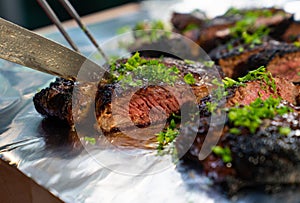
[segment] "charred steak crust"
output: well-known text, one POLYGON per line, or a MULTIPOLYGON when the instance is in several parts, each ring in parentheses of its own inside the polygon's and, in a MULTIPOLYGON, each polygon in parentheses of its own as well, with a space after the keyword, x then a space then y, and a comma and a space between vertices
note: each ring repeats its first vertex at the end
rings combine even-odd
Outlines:
POLYGON ((227 133, 222 141, 228 143, 232 153, 233 159, 233 166, 239 178, 246 180, 249 182, 262 183, 296 183, 300 181, 300 176, 297 172, 299 168, 296 163, 299 163, 300 159, 300 148, 298 147, 300 143, 299 131, 300 127, 299 120, 300 122, 300 115, 297 113, 290 113, 283 116, 277 116, 271 120, 265 120, 265 123, 270 123, 267 128, 261 127, 256 134, 252 134, 246 133, 239 136, 227 133), (292 130, 291 135, 283 135, 279 133, 278 129, 283 126, 287 126, 292 130))
POLYGON ((201 27, 205 21, 206 19, 205 15, 200 17, 192 14, 186 13, 182 14, 182 13, 173 12, 172 15, 171 19, 171 23, 172 23, 175 29, 176 30, 180 32, 181 31, 185 30, 189 25, 193 25, 199 27, 201 27))
POLYGON ((254 69, 258 66, 265 66, 274 76, 283 77, 293 82, 300 82, 300 77, 297 72, 300 72, 300 48, 292 44, 285 43, 273 42, 265 49, 256 54, 252 55, 248 60, 247 65, 250 69, 254 69))
MULTIPOLYGON (((249 70, 248 60, 251 56, 258 53, 263 50, 267 47, 269 43, 266 37, 264 39, 262 44, 252 44, 252 45, 241 42, 241 40, 236 40, 229 43, 233 47, 229 49, 228 44, 223 45, 219 46, 211 51, 209 55, 214 62, 221 67, 222 70, 226 76, 235 79, 239 77, 241 77, 247 74, 250 69, 249 70)), ((259 67, 258 65, 255 69, 259 67)))
MULTIPOLYGON (((297 112, 297 108, 289 102, 295 102, 299 95, 299 91, 293 83, 281 78, 274 78, 277 88, 276 95, 273 90, 262 88, 262 81, 257 80, 246 82, 246 86, 232 87, 226 90, 228 91, 226 104, 221 106, 229 108, 239 105, 248 105, 256 99, 260 97, 264 100, 271 96, 275 97, 280 95, 283 99, 288 101, 282 102, 282 105, 293 107, 295 112, 283 115, 278 115, 271 119, 265 119, 257 131, 251 134, 249 130, 242 130, 242 133, 238 135, 230 133, 232 126, 227 117, 223 131, 217 146, 227 147, 231 150, 232 161, 226 164, 219 155, 212 153, 202 161, 198 160, 198 156, 205 139, 214 139, 212 138, 219 135, 213 134, 207 137, 208 130, 214 132, 213 128, 218 127, 217 123, 211 122, 211 112, 207 110, 206 102, 214 102, 211 96, 204 97, 199 104, 200 114, 200 125, 198 129, 186 126, 184 130, 187 134, 198 134, 189 150, 182 158, 183 161, 192 161, 199 164, 205 174, 212 178, 216 184, 220 184, 228 194, 233 194, 243 187, 255 185, 275 184, 279 183, 288 184, 300 182, 300 176, 296 172, 300 168, 294 164, 300 161, 299 150, 297 146, 300 144, 300 116, 297 112), (289 136, 280 134, 280 127, 287 127, 291 129, 289 136)), ((179 137, 175 144, 178 151, 182 150, 185 142, 184 138, 179 137)))
POLYGON ((54 117, 67 122, 72 125, 73 124, 73 120, 71 111, 72 102, 71 102, 74 83, 73 81, 64 79, 62 78, 56 78, 55 82, 50 83, 49 87, 46 88, 41 90, 40 92, 36 93, 33 99, 34 105, 36 110, 42 115, 50 117, 54 117))
POLYGON ((258 12, 264 10, 268 10, 272 15, 267 17, 265 16, 259 16, 255 23, 255 27, 264 26, 270 28, 269 36, 275 39, 280 40, 283 34, 293 21, 293 15, 288 13, 281 9, 271 8, 266 8, 262 9, 241 10, 237 13, 232 14, 228 13, 210 20, 206 20, 206 22, 202 23, 199 28, 194 29, 186 31, 185 28, 188 27, 188 24, 194 24, 186 18, 182 24, 184 26, 177 26, 181 23, 178 23, 179 15, 174 15, 171 21, 176 23, 172 25, 181 33, 197 43, 206 51, 208 52, 220 45, 224 44, 232 39, 230 28, 234 27, 236 23, 242 19, 246 13, 253 12, 258 12))
MULTIPOLYGON (((201 149, 205 139, 213 139, 206 136, 209 129, 216 127, 210 125, 210 116, 205 109, 206 108, 203 104, 200 108, 200 112, 207 112, 200 118, 201 122, 199 128, 197 129, 186 126, 186 131, 190 133, 197 133, 197 137, 189 150, 182 158, 183 161, 192 161, 199 164, 205 174, 214 180, 214 184, 220 184, 224 190, 230 195, 234 194, 240 189, 247 186, 273 184, 288 184, 299 183, 300 177, 298 172, 300 168, 297 164, 300 158, 299 154, 300 134, 300 116, 296 111, 291 113, 276 116, 272 119, 264 119, 262 124, 255 133, 251 133, 247 130, 242 130, 242 133, 238 135, 230 133, 229 129, 233 127, 227 118, 220 140, 217 145, 230 148, 232 160, 230 163, 224 163, 221 157, 211 153, 208 157, 201 161, 197 158, 201 149), (280 127, 287 127, 291 129, 289 135, 284 135, 280 133, 280 127)), ((184 142, 179 139, 176 144, 177 150, 180 150, 184 142)), ((218 136, 214 134, 210 136, 218 136)))

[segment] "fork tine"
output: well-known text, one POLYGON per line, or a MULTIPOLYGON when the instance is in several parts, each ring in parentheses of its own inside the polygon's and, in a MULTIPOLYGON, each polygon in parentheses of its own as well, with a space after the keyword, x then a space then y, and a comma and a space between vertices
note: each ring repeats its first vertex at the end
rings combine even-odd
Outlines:
POLYGON ((51 21, 55 24, 62 34, 67 41, 70 45, 75 51, 79 52, 79 50, 75 43, 72 40, 68 34, 63 27, 61 22, 58 18, 57 16, 46 1, 47 0, 37 0, 37 1, 42 8, 45 12, 51 21))
POLYGON ((91 33, 85 25, 81 20, 79 15, 72 5, 68 0, 59 0, 59 1, 67 11, 72 18, 75 19, 75 20, 84 33, 86 34, 89 39, 96 48, 101 55, 103 56, 107 63, 109 61, 108 58, 97 42, 95 38, 93 37, 91 33))

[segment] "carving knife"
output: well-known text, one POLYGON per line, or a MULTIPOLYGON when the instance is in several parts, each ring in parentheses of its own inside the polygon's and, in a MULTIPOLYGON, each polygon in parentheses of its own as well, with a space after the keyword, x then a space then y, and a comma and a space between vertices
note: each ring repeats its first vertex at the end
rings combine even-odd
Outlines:
POLYGON ((87 80, 99 80, 98 76, 104 72, 104 69, 84 56, 68 48, 35 33, 6 20, 0 18, 0 58, 40 71, 68 79, 76 79, 79 71, 80 71, 81 75, 85 74, 87 80))

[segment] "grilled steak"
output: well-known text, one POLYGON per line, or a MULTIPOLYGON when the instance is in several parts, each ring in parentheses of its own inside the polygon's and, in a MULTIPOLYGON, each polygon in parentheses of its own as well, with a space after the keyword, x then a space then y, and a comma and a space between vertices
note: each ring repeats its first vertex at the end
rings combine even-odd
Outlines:
MULTIPOLYGON (((300 117, 298 113, 290 113, 284 116, 277 116, 272 119, 265 119, 259 129, 254 133, 245 130, 239 135, 233 134, 228 131, 231 127, 228 121, 221 136, 218 146, 224 148, 229 147, 232 160, 226 164, 221 157, 213 153, 203 160, 199 161, 198 156, 207 132, 209 125, 202 125, 202 133, 198 133, 197 137, 193 145, 187 154, 182 159, 186 161, 190 160, 198 162, 205 173, 217 183, 223 185, 225 190, 232 194, 241 188, 248 186, 272 184, 291 184, 300 182, 299 169, 299 146, 300 142, 299 135, 299 123, 300 117), (287 129, 291 129, 288 136, 279 132, 283 125, 287 129)), ((204 117, 201 122, 204 123, 204 117)), ((194 129, 188 129, 191 131, 194 129)))
POLYGON ((272 45, 267 47, 262 51, 249 57, 248 64, 249 69, 254 69, 261 65, 265 66, 274 76, 282 77, 286 78, 291 81, 296 82, 300 82, 300 77, 298 73, 300 72, 300 48, 293 44, 281 43, 273 43, 272 45))
MULTIPOLYGON (((248 59, 253 55, 267 48, 271 42, 264 38, 263 43, 259 44, 246 44, 244 43, 240 40, 236 40, 228 44, 222 45, 212 50, 209 54, 209 55, 214 62, 219 65, 226 76, 235 79, 242 76, 246 75, 249 70, 248 59)), ((259 67, 259 65, 255 64, 252 65, 258 67, 259 67)))
MULTIPOLYGON (((198 163, 200 167, 206 175, 213 179, 216 184, 220 184, 230 195, 233 194, 243 187, 256 185, 277 184, 291 184, 300 182, 299 167, 296 163, 299 161, 299 153, 298 146, 300 143, 299 133, 300 125, 300 115, 296 112, 300 110, 286 101, 282 101, 278 106, 285 106, 289 108, 294 108, 294 112, 281 115, 274 113, 276 110, 272 107, 270 111, 275 114, 275 117, 264 118, 255 131, 250 130, 251 125, 247 125, 247 121, 240 122, 237 128, 230 119, 232 115, 228 114, 228 116, 216 150, 203 160, 198 159, 200 151, 205 139, 214 139, 219 135, 216 130, 219 124, 211 121, 211 113, 207 111, 207 102, 213 102, 210 97, 206 97, 202 102, 200 106, 200 125, 198 129, 187 126, 185 130, 187 135, 197 133, 197 136, 192 146, 182 159, 184 161, 198 163), (213 132, 210 137, 206 137, 209 129, 213 132), (249 128, 244 126, 250 126, 249 128), (235 128, 235 130, 230 129, 235 128)), ((228 91, 229 93, 227 102, 225 106, 229 109, 241 109, 255 101, 259 97, 263 100, 269 100, 270 95, 274 97, 280 95, 284 100, 295 101, 299 93, 294 85, 284 79, 275 78, 277 86, 277 94, 270 88, 262 88, 263 81, 256 80, 247 82, 245 86, 231 87, 228 91)), ((265 111, 264 105, 254 105, 256 109, 248 112, 249 116, 261 115, 258 111, 265 111)), ((176 143, 179 151, 185 143, 185 138, 181 138, 176 143)), ((243 116, 237 116, 238 118, 243 116)))
POLYGON ((49 87, 43 89, 34 96, 33 100, 36 110, 41 114, 45 116, 57 118, 61 120, 63 120, 69 123, 73 124, 73 120, 71 110, 72 112, 72 101, 71 103, 74 83, 73 81, 64 79, 62 78, 57 78, 54 82, 50 83, 49 87))
POLYGON ((292 23, 291 24, 282 36, 282 41, 288 42, 289 43, 297 41, 300 42, 300 22, 298 21, 292 23))
POLYGON ((68 80, 61 78, 57 78, 54 82, 50 83, 49 87, 43 89, 35 95, 33 99, 34 105, 37 111, 42 115, 47 117, 56 118, 65 122, 72 128, 74 124, 74 116, 76 121, 80 122, 85 119, 90 108, 90 107, 86 101, 86 98, 91 98, 93 92, 95 92, 94 84, 90 83, 80 84, 81 91, 80 89, 80 94, 76 94, 76 98, 75 105, 77 109, 72 109, 72 96, 75 84, 74 81, 68 80))
POLYGON ((187 90, 185 85, 180 82, 175 84, 173 87, 165 84, 158 85, 151 85, 138 90, 133 95, 131 91, 125 91, 124 93, 117 95, 117 99, 113 100, 109 100, 103 99, 103 95, 111 94, 118 88, 118 84, 109 85, 105 84, 100 86, 98 94, 99 98, 96 103, 96 109, 101 109, 104 111, 99 111, 97 116, 99 125, 103 133, 118 132, 118 130, 116 126, 126 128, 130 128, 132 122, 139 127, 146 127, 151 124, 158 124, 165 122, 163 117, 159 114, 150 115, 150 110, 154 108, 162 109, 165 113, 167 118, 172 114, 176 114, 180 113, 181 105, 192 100, 191 96, 194 94, 198 103, 203 97, 208 96, 208 90, 204 82, 204 77, 209 76, 209 73, 212 68, 208 68, 201 64, 188 64, 184 61, 171 59, 165 59, 164 64, 168 67, 176 66, 180 71, 181 78, 188 73, 192 73, 194 78, 196 79, 195 84, 191 86, 192 90, 192 95, 186 94, 187 90), (112 109, 117 109, 116 114, 112 115, 112 109), (124 107, 129 100, 130 100, 128 109, 124 107), (130 120, 126 119, 129 113, 130 120), (107 101, 104 103, 101 101, 107 101))
POLYGON ((197 28, 189 30, 185 30, 188 25, 189 21, 181 24, 184 26, 179 26, 178 19, 178 14, 173 16, 173 18, 171 21, 175 23, 174 26, 177 30, 181 27, 180 33, 188 37, 199 44, 204 50, 208 52, 220 45, 224 44, 234 37, 235 34, 230 30, 240 25, 236 24, 245 18, 246 15, 249 19, 256 16, 252 26, 246 27, 246 25, 242 25, 244 30, 248 28, 250 33, 262 27, 267 27, 270 29, 269 36, 275 39, 279 40, 289 26, 293 19, 292 14, 286 13, 281 9, 269 8, 267 9, 241 10, 228 11, 227 13, 222 16, 219 16, 211 20, 206 21, 206 23, 201 24, 200 28, 197 28))
MULTIPOLYGON (((149 115, 151 109, 156 108, 165 113, 167 118, 173 113, 178 114, 180 111, 181 104, 191 101, 193 98, 186 94, 187 90, 187 86, 181 78, 190 73, 195 81, 191 88, 192 93, 198 102, 204 97, 208 95, 209 90, 205 83, 205 77, 209 76, 210 72, 214 68, 208 67, 200 63, 189 63, 179 60, 165 58, 161 63, 167 68, 177 67, 178 71, 178 81, 173 85, 162 83, 150 84, 138 89, 130 88, 127 90, 122 89, 122 82, 114 81, 110 81, 111 76, 108 72, 100 83, 99 83, 95 99, 96 115, 98 125, 105 134, 115 133, 119 132, 118 127, 124 127, 129 128, 133 125, 140 127, 146 127, 151 124, 158 124, 165 121, 163 117, 159 116, 160 114, 149 115), (114 108, 116 113, 113 115, 114 108)), ((36 110, 43 115, 50 117, 55 117, 61 120, 66 120, 71 126, 75 123, 73 116, 82 115, 82 109, 90 109, 88 108, 81 108, 85 103, 86 95, 91 93, 79 94, 78 101, 73 101, 81 105, 78 109, 74 110, 72 116, 72 94, 74 87, 74 82, 59 78, 55 82, 50 84, 50 87, 44 89, 35 95, 33 99, 36 110)), ((80 86, 81 89, 92 89, 92 84, 85 84, 80 86)), ((116 62, 115 66, 120 66, 120 64, 124 64, 128 61, 126 59, 116 62)))
POLYGON ((175 29, 175 31, 182 32, 185 30, 197 27, 201 27, 207 19, 205 15, 196 13, 195 12, 190 14, 188 13, 180 13, 174 12, 172 15, 171 22, 173 25, 175 29))
POLYGON ((210 52, 210 56, 222 69, 227 77, 234 78, 240 77, 245 75, 248 71, 253 70, 260 66, 264 66, 275 76, 282 77, 286 78, 291 81, 296 82, 300 81, 300 76, 298 75, 300 62, 300 48, 293 44, 284 43, 272 40, 265 39, 262 44, 256 45, 251 47, 247 44, 237 43, 236 44, 232 43, 232 48, 229 50, 228 45, 224 45, 217 48, 210 52))
POLYGON ((270 86, 263 81, 256 80, 254 81, 250 81, 245 84, 245 86, 242 86, 234 88, 234 92, 227 100, 226 106, 228 107, 232 107, 238 104, 243 105, 248 105, 260 96, 262 99, 266 99, 271 96, 275 97, 279 97, 295 105, 297 104, 297 98, 299 94, 297 87, 292 83, 282 78, 274 78, 276 86, 276 90, 275 90, 270 86))

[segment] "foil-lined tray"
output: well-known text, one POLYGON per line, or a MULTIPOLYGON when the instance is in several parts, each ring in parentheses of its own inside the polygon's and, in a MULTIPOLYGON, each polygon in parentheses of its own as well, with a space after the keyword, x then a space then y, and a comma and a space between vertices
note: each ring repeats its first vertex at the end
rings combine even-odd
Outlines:
MULTIPOLYGON (((3 158, 17 164, 17 168, 65 202, 194 202, 298 202, 300 198, 300 188, 294 187, 286 187, 277 193, 269 194, 257 188, 242 191, 230 199, 224 195, 217 189, 213 187, 210 180, 206 177, 201 175, 197 169, 173 162, 171 156, 156 156, 155 152, 141 149, 125 149, 121 154, 119 148, 96 148, 90 147, 87 152, 75 135, 62 123, 44 118, 36 112, 32 100, 35 93, 53 81, 55 77, 15 65, 5 61, 0 61, 0 153, 3 158)), ((159 18, 158 13, 150 9, 165 9, 164 4, 159 7, 160 1, 146 1, 140 11, 89 26, 92 32, 100 43, 105 41, 115 36, 118 28, 127 25, 134 25, 138 20, 159 18)), ((67 30, 86 56, 94 51, 92 46, 78 28, 67 30)), ((46 36, 61 43, 65 43, 58 32, 46 34, 46 36)), ((168 10, 174 9, 179 6, 176 1, 168 10)), ((244 1, 246 6, 258 1, 244 1)), ((174 1, 166 1, 167 3, 174 3, 174 1)), ((283 5, 281 0, 277 5, 283 5)), ((228 1, 230 5, 234 3, 228 1)), ((185 2, 181 1, 179 5, 185 2)))

